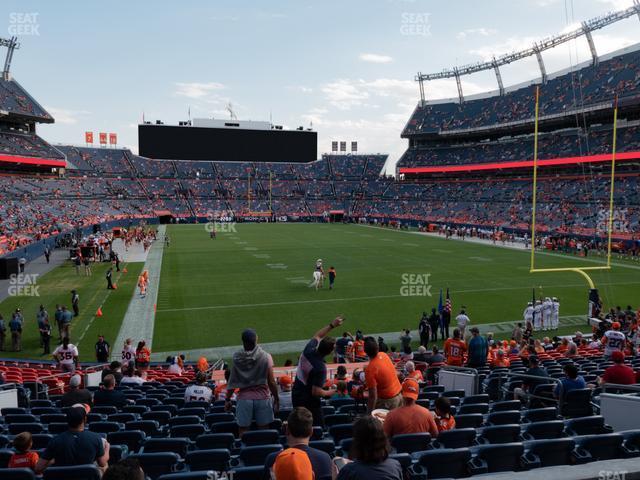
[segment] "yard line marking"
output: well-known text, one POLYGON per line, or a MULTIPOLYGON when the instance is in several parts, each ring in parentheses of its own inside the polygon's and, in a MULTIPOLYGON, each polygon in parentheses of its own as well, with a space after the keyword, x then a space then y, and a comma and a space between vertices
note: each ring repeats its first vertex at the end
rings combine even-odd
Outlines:
MULTIPOLYGON (((392 295, 386 295, 355 297, 346 297, 326 299, 302 300, 297 301, 275 302, 270 302, 250 304, 241 304, 215 305, 196 307, 190 307, 156 310, 160 313, 187 311, 214 310, 223 309, 264 307, 286 305, 308 304, 351 301, 396 298, 407 298, 400 294, 394 294, 392 295)), ((531 285, 525 286, 515 286, 465 290, 451 290, 451 294, 468 293, 478 293, 499 291, 525 290, 530 291, 531 285)), ((548 288, 553 288, 560 289, 581 287, 585 285, 581 283, 579 284, 571 284, 555 285, 548 288)), ((626 285, 640 285, 640 281, 636 282, 627 282, 607 283, 599 284, 603 286, 626 285)))
POLYGON ((470 259, 483 262, 491 262, 494 261, 490 258, 486 257, 474 256, 469 256, 471 257, 467 257, 470 259))

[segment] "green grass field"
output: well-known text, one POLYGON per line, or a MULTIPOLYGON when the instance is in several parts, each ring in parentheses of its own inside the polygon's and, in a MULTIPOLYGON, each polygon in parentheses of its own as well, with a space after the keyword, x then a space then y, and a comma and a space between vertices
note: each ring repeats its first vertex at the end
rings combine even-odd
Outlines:
MULTIPOLYGON (((236 233, 220 233, 217 240, 211 240, 201 225, 169 227, 172 245, 164 254, 153 345, 155 351, 175 351, 238 344, 241 329, 250 326, 256 329, 262 342, 305 339, 339 313, 344 314, 349 331, 394 332, 406 327, 416 328, 421 312, 437 305, 440 289, 450 288, 454 311, 465 305, 474 324, 519 320, 535 286, 537 294, 559 297, 561 303, 561 316, 586 314, 588 285, 577 273, 529 274, 529 252, 355 225, 299 224, 238 224, 236 233), (335 266, 338 272, 335 289, 316 291, 308 287, 316 258, 323 258, 325 267, 335 266), (402 296, 403 274, 427 274, 432 296, 402 296)), ((610 270, 592 274, 606 305, 635 302, 640 279, 639 266, 623 264, 610 270)), ((540 267, 584 266, 584 259, 540 254, 537 261, 540 267)))
MULTIPOLYGON (((173 352, 238 344, 242 328, 256 328, 262 342, 281 342, 304 339, 339 314, 346 316, 346 329, 375 333, 396 332, 403 328, 416 328, 421 312, 437 306, 440 289, 450 288, 455 313, 464 304, 474 324, 520 320, 534 286, 538 295, 557 296, 561 303, 561 316, 585 315, 587 305, 587 284, 576 272, 529 274, 529 252, 357 225, 299 224, 237 224, 235 233, 219 233, 217 240, 211 240, 203 225, 168 226, 171 244, 164 252, 153 343, 153 352, 173 352), (325 267, 335 266, 338 272, 335 290, 308 288, 316 258, 323 258, 325 267), (431 295, 404 296, 402 290, 407 275, 428 275, 431 295)), ((81 360, 93 360, 93 345, 100 332, 113 344, 132 295, 142 263, 127 264, 128 272, 117 280, 118 290, 106 291, 104 276, 107 265, 96 266, 92 277, 77 276, 71 265, 60 266, 38 280, 40 297, 11 297, 0 304, 0 312, 7 318, 18 305, 23 309, 26 322, 22 352, 6 356, 41 358, 35 316, 38 306, 43 302, 52 317, 56 303, 69 303, 71 288, 80 290, 82 312, 72 326, 72 341, 79 343, 81 360), (104 317, 94 318, 98 305, 103 305, 104 317)), ((640 266, 617 258, 612 270, 591 273, 606 305, 636 305, 640 276, 640 266)), ((537 259, 538 267, 563 267, 595 264, 580 258, 539 253, 537 259)), ((293 348, 291 354, 279 353, 278 359, 296 356, 293 348)))

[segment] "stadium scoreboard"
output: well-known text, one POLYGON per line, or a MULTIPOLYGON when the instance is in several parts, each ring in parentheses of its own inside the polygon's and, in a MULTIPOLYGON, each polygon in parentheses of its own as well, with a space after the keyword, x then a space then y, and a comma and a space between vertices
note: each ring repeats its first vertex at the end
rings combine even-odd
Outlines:
POLYGON ((155 159, 254 162, 311 162, 317 160, 317 132, 309 130, 286 130, 281 127, 275 127, 268 122, 230 121, 207 119, 193 119, 191 125, 138 124, 139 155, 155 159))

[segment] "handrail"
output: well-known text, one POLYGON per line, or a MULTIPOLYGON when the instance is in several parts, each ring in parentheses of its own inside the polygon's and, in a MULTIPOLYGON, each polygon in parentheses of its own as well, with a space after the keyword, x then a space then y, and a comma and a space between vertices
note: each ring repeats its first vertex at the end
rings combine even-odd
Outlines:
MULTIPOLYGON (((86 374, 95 372, 103 370, 111 364, 105 363, 103 364, 91 365, 82 370, 83 380, 86 380, 86 374)), ((44 384, 43 380, 47 379, 53 379, 70 375, 74 375, 69 372, 61 372, 59 373, 53 374, 40 377, 37 379, 36 384, 39 383, 44 384)), ((36 386, 36 395, 35 399, 39 399, 40 389, 36 386)))
POLYGON ((540 384, 545 384, 556 383, 560 389, 560 395, 557 397, 546 397, 535 395, 531 392, 527 392, 527 398, 532 399, 537 399, 556 402, 560 406, 560 400, 563 396, 563 389, 562 382, 558 379, 551 377, 544 377, 516 372, 506 371, 504 374, 499 376, 499 389, 503 391, 503 393, 512 393, 507 391, 502 384, 502 379, 509 379, 504 383, 507 383, 513 380, 526 379, 536 380, 540 384))

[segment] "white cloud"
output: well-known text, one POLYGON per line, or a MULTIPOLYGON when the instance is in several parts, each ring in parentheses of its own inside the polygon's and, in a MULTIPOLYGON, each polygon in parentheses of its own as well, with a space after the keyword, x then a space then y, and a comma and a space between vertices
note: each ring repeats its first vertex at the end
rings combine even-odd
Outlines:
POLYGON ((314 91, 313 88, 301 85, 295 85, 291 86, 286 87, 291 90, 297 91, 301 93, 311 93, 314 91))
POLYGON ((373 97, 417 97, 417 85, 415 81, 386 78, 380 78, 368 81, 361 79, 338 79, 322 86, 321 90, 330 104, 335 107, 342 110, 347 110, 355 106, 359 106, 376 107, 376 105, 368 103, 373 97))
POLYGON ((380 64, 391 63, 394 59, 390 56, 371 53, 363 53, 359 55, 359 60, 370 63, 376 63, 380 64))
POLYGON ((459 32, 456 36, 459 40, 465 40, 469 36, 481 36, 485 37, 497 34, 497 29, 485 28, 473 28, 471 29, 467 29, 459 32))
POLYGON ((205 97, 215 91, 221 90, 225 88, 223 84, 216 82, 207 82, 203 83, 197 82, 186 83, 177 81, 175 94, 179 96, 185 96, 185 97, 197 99, 205 97))
POLYGON ((92 112, 81 110, 74 110, 64 109, 48 106, 44 108, 54 117, 56 123, 72 125, 78 123, 79 118, 90 114, 92 112))

